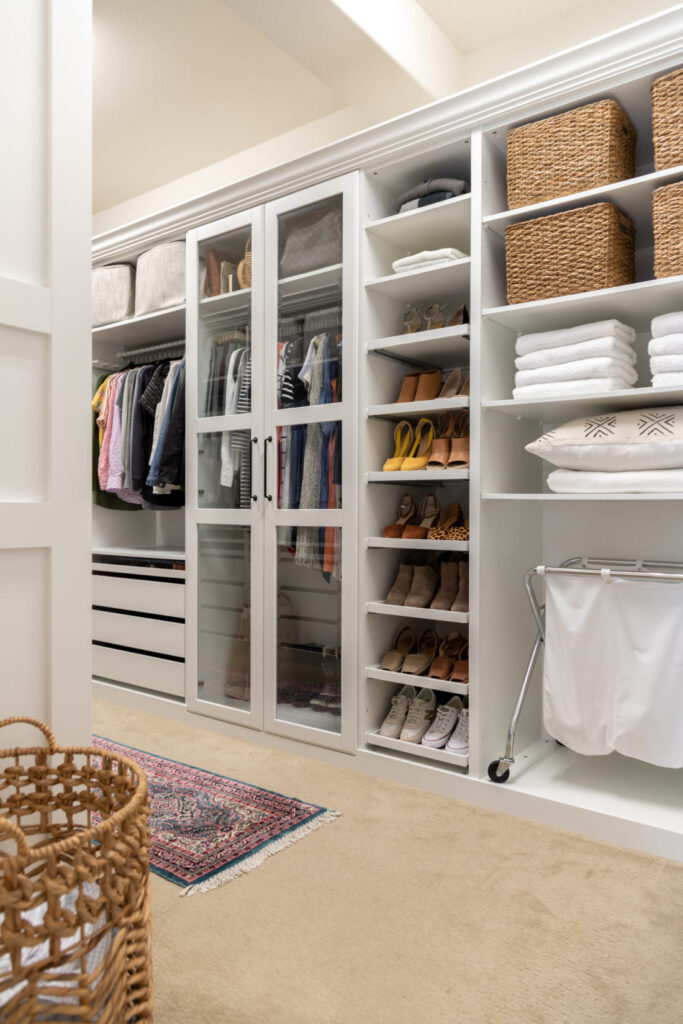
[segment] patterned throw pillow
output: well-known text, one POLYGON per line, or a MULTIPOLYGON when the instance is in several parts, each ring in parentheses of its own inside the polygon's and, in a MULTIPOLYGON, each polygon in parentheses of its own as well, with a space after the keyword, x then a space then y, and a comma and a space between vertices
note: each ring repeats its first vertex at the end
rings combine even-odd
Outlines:
POLYGON ((526 446, 526 450, 560 468, 589 471, 617 471, 683 468, 683 406, 674 406, 605 413, 574 420, 550 431, 526 446))

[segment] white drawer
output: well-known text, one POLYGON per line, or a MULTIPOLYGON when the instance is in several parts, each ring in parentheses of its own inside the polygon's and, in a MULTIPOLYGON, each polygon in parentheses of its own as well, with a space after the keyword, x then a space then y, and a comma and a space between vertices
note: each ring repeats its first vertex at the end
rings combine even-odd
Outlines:
POLYGON ((184 657, 184 624, 114 612, 94 610, 93 615, 93 639, 105 642, 171 656, 184 657))
POLYGON ((144 578, 132 579, 113 576, 93 575, 92 605, 145 612, 157 615, 185 618, 185 588, 183 584, 150 580, 144 578))
POLYGON ((184 693, 184 663, 157 657, 93 645, 92 650, 93 676, 125 683, 170 695, 183 697, 184 693))

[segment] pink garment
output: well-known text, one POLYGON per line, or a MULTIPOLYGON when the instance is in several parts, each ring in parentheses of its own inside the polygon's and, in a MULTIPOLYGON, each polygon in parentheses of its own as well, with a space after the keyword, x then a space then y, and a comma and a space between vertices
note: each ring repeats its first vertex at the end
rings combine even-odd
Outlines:
POLYGON ((104 427, 104 433, 98 461, 98 480, 102 491, 107 490, 107 486, 109 470, 109 456, 111 435, 113 422, 112 409, 112 400, 115 401, 121 374, 114 374, 109 379, 102 405, 102 409, 97 421, 99 425, 104 427))
POLYGON ((114 398, 111 409, 111 417, 112 425, 110 434, 109 457, 109 463, 106 490, 110 492, 117 492, 123 487, 124 471, 121 456, 121 442, 122 410, 118 402, 118 397, 124 384, 124 376, 122 373, 117 382, 114 398))

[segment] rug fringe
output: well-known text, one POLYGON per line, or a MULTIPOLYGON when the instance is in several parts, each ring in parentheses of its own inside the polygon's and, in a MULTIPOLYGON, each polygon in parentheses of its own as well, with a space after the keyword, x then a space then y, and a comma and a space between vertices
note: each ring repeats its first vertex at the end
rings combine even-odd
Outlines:
POLYGON ((223 885, 261 865, 267 858, 288 847, 324 825, 331 822, 341 815, 341 811, 328 810, 273 841, 260 850, 236 864, 216 874, 202 882, 193 884, 183 889, 179 895, 185 896, 208 892, 223 885))

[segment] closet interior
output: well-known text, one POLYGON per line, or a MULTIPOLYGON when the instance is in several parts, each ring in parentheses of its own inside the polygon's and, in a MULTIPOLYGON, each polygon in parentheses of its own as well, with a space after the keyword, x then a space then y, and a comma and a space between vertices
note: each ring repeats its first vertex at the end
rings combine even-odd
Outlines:
POLYGON ((95 670, 98 692, 141 706, 152 691, 178 709, 221 720, 237 736, 241 727, 320 748, 317 756, 351 755, 364 770, 661 851, 680 828, 679 772, 615 754, 587 759, 559 745, 543 730, 540 666, 536 670, 518 728, 515 763, 505 787, 488 782, 488 765, 502 754, 510 720, 537 629, 523 589, 527 570, 577 557, 682 562, 683 550, 678 522, 683 493, 563 493, 550 489, 548 464, 524 449, 544 433, 577 417, 683 404, 683 386, 651 387, 648 348, 653 317, 683 309, 683 274, 656 278, 651 196, 656 188, 683 180, 683 164, 655 169, 650 86, 672 68, 661 60, 646 74, 572 92, 530 112, 528 100, 504 116, 483 110, 476 123, 419 137, 420 112, 407 118, 400 143, 384 148, 369 131, 355 167, 335 176, 333 156, 324 181, 251 205, 243 189, 231 215, 213 220, 205 211, 187 235, 187 303, 93 329, 93 350, 98 376, 153 357, 142 348, 187 338, 184 510, 94 508, 95 670), (511 209, 506 198, 508 133, 530 122, 605 99, 616 100, 637 132, 634 174, 621 180, 511 209), (635 229, 635 279, 630 283, 509 304, 507 299, 506 228, 600 203, 612 203, 635 229), (515 397, 517 336, 615 320, 634 329, 636 384, 540 398, 515 397), (444 744, 421 742, 431 734, 385 723, 403 693, 433 712, 442 705, 450 733, 444 744))

